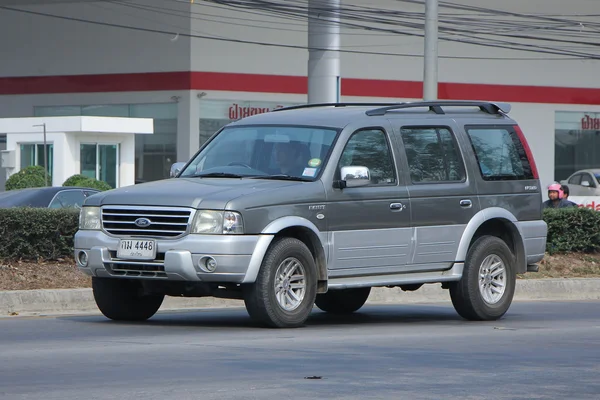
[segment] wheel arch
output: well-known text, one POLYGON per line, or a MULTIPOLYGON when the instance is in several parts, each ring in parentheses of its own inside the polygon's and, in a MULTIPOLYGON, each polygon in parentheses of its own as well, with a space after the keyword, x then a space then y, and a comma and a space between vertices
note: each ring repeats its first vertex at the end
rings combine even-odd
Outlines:
POLYGON ((321 232, 312 222, 304 218, 291 216, 277 219, 273 221, 262 230, 261 235, 270 238, 266 246, 262 245, 258 251, 262 254, 254 254, 247 273, 244 282, 254 282, 257 276, 261 265, 270 245, 277 239, 283 237, 292 237, 301 241, 306 245, 313 256, 317 270, 317 293, 323 293, 327 291, 327 260, 324 246, 320 236, 321 232))
POLYGON ((505 209, 494 207, 482 210, 473 217, 466 227, 461 239, 457 253, 457 261, 464 262, 469 249, 478 238, 485 235, 495 236, 503 240, 508 246, 515 258, 516 273, 525 273, 527 269, 526 255, 523 238, 522 234, 517 223, 518 221, 514 215, 505 209))

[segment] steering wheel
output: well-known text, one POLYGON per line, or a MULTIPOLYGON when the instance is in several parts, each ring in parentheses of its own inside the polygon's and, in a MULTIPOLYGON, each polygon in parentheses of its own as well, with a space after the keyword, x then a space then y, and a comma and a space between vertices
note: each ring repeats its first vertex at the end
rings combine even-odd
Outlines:
POLYGON ((229 166, 241 166, 245 167, 249 169, 252 169, 252 167, 247 164, 240 162, 232 162, 227 165, 229 166))

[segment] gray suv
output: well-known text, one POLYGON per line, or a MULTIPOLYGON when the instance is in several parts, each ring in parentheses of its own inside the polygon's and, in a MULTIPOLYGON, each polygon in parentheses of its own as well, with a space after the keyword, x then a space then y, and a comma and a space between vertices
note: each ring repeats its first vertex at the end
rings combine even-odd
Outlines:
POLYGON ((536 270, 545 253, 547 227, 541 216, 542 194, 534 160, 519 125, 508 116, 509 104, 469 101, 439 101, 389 104, 313 104, 290 107, 234 121, 212 136, 188 163, 177 165, 176 177, 103 192, 86 199, 75 238, 75 257, 79 269, 92 277, 94 298, 101 312, 112 320, 146 320, 155 314, 166 296, 212 297, 243 299, 249 315, 266 327, 296 327, 304 324, 314 306, 333 314, 353 313, 364 305, 373 287, 399 287, 410 292, 427 283, 439 283, 448 290, 457 314, 469 320, 494 320, 504 315, 513 300, 517 274, 536 270))

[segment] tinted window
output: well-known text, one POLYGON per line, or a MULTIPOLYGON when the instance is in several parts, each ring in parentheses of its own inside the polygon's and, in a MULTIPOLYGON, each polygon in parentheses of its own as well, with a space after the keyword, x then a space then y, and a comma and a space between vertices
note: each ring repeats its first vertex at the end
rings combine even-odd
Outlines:
POLYGON ((534 179, 532 169, 523 146, 520 141, 516 132, 510 127, 474 127, 466 129, 477 159, 482 176, 484 180, 507 180, 534 179))
POLYGON ((57 194, 52 201, 49 206, 49 208, 64 208, 81 207, 83 203, 85 197, 82 190, 69 190, 67 191, 63 191, 57 194))
POLYGON ((589 185, 589 187, 591 187, 595 188, 596 186, 594 180, 590 174, 585 173, 583 174, 582 175, 582 183, 585 181, 587 181, 589 185))
POLYGON ((344 166, 363 166, 369 168, 371 176, 371 180, 372 184, 396 184, 396 179, 393 161, 390 148, 384 132, 380 130, 364 130, 354 133, 347 143, 338 165, 338 171, 344 166))
POLYGON ((180 177, 185 177, 212 173, 233 174, 245 177, 269 177, 276 178, 280 175, 284 175, 302 180, 313 180, 317 178, 320 172, 324 168, 329 151, 338 133, 336 130, 305 126, 254 126, 242 127, 232 126, 224 129, 208 143, 181 174, 180 177))
POLYGON ((570 184, 574 184, 578 185, 581 183, 581 179, 582 175, 580 174, 576 174, 569 179, 568 183, 570 184))
POLYGON ((464 171, 455 140, 449 129, 445 128, 401 128, 401 135, 404 145, 412 182, 416 183, 421 182, 432 182, 461 181, 464 177, 464 171))

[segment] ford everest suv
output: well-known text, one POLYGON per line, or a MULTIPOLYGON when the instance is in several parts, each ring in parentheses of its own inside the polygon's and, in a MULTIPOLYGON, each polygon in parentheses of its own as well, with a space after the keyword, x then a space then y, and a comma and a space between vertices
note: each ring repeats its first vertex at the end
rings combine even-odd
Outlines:
POLYGON ((106 191, 86 199, 75 238, 74 255, 79 269, 92 277, 93 293, 100 312, 112 320, 145 320, 156 314, 165 296, 217 297, 243 300, 250 317, 270 327, 298 327, 306 321, 314 305, 328 313, 352 313, 365 304, 372 287, 399 287, 404 290, 415 290, 427 283, 439 283, 447 290, 458 314, 468 320, 494 320, 504 315, 512 302, 517 274, 535 271, 545 252, 547 227, 541 216, 542 195, 535 163, 520 126, 508 116, 509 104, 469 101, 435 101, 391 104, 312 104, 290 107, 234 121, 212 136, 173 178, 106 191))

